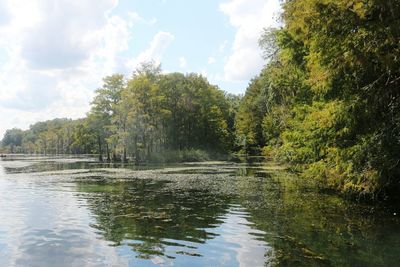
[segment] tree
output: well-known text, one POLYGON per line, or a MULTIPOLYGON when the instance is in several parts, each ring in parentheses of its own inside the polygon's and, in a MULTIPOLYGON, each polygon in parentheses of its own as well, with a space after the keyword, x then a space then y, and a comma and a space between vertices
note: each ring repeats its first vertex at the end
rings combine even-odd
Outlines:
POLYGON ((238 135, 250 140, 253 145, 267 145, 264 151, 274 155, 281 159, 295 164, 302 170, 304 176, 320 180, 323 184, 348 192, 360 192, 369 195, 385 195, 399 191, 398 180, 400 172, 398 152, 400 148, 399 101, 400 66, 398 41, 400 37, 400 22, 397 17, 400 11, 400 1, 339 1, 297 0, 283 2, 283 28, 266 31, 260 42, 270 60, 258 79, 258 88, 253 81, 246 93, 237 118, 238 135), (260 140, 259 128, 260 114, 264 112, 262 127, 263 136, 260 140), (266 110, 257 110, 263 106, 266 110))
POLYGON ((95 134, 97 138, 99 158, 102 162, 103 148, 105 145, 107 160, 111 161, 110 152, 110 144, 115 158, 116 158, 115 151, 117 144, 115 141, 115 135, 117 135, 119 130, 123 125, 120 114, 119 115, 117 106, 121 99, 121 93, 125 85, 124 76, 117 74, 104 78, 104 82, 103 87, 96 90, 96 95, 92 103, 92 108, 88 116, 88 123, 89 127, 95 134), (115 126, 113 123, 114 120, 115 126))
POLYGON ((10 148, 10 152, 12 153, 16 152, 15 149, 16 147, 20 147, 22 143, 23 135, 23 131, 20 129, 14 128, 10 130, 7 130, 2 141, 2 146, 9 146, 10 148))
POLYGON ((226 94, 217 87, 209 83, 206 78, 196 74, 182 74, 178 73, 162 74, 160 67, 150 62, 142 65, 134 73, 130 79, 126 80, 123 75, 115 74, 104 78, 102 87, 97 90, 90 111, 85 119, 78 120, 56 119, 51 121, 41 122, 32 125, 29 130, 23 133, 24 137, 19 145, 26 151, 46 154, 83 153, 98 153, 101 162, 105 154, 107 161, 127 160, 128 155, 137 162, 167 159, 171 154, 182 155, 175 158, 183 160, 187 154, 189 159, 206 158, 205 153, 197 150, 209 151, 213 153, 224 153, 231 150, 234 142, 235 117, 239 99, 234 96, 226 94), (191 151, 194 156, 190 158, 191 151))

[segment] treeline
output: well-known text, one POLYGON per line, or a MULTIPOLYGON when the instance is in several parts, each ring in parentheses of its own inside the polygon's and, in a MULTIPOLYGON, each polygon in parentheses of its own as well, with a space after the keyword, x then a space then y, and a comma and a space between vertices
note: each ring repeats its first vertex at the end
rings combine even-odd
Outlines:
POLYGON ((127 81, 120 74, 105 78, 103 87, 98 90, 87 118, 76 121, 61 121, 64 126, 58 128, 57 121, 45 122, 45 132, 37 130, 39 123, 27 131, 8 130, 2 144, 12 151, 48 153, 96 153, 108 160, 132 158, 138 161, 146 161, 163 154, 169 157, 178 151, 203 150, 224 153, 231 151, 241 151, 249 154, 260 153, 288 163, 305 177, 315 179, 325 186, 352 193, 359 193, 371 196, 391 196, 400 191, 400 0, 353 1, 341 0, 283 0, 282 29, 266 29, 260 41, 267 63, 259 75, 252 80, 243 98, 226 94, 215 86, 209 84, 205 78, 194 74, 162 74, 158 68, 150 64, 144 65, 127 81))
POLYGON ((54 119, 54 120, 36 123, 30 126, 29 130, 24 131, 20 129, 10 129, 5 132, 2 142, 2 152, 7 153, 48 154, 87 154, 92 153, 92 145, 89 140, 83 141, 86 137, 81 134, 86 125, 86 121, 83 119, 76 120, 66 119, 54 119))
POLYGON ((202 76, 195 74, 184 75, 180 73, 162 74, 160 68, 151 63, 145 63, 136 71, 130 79, 118 74, 104 78, 104 85, 97 90, 91 109, 86 118, 79 120, 58 119, 34 124, 26 131, 15 129, 7 131, 2 142, 9 152, 16 153, 67 154, 71 153, 98 154, 100 160, 117 161, 125 161, 129 158, 137 162, 172 160, 189 159, 207 158, 211 155, 228 153, 234 146, 235 138, 235 114, 239 104, 239 97, 227 94, 210 83, 202 76))
POLYGON ((302 171, 303 176, 319 180, 321 184, 338 189, 344 192, 355 192, 372 196, 388 196, 400 191, 400 13, 400 1, 396 0, 374 1, 320 0, 293 0, 284 2, 282 18, 284 27, 276 30, 266 30, 260 42, 269 61, 260 74, 251 83, 242 101, 237 118, 237 136, 247 151, 262 151, 267 155, 289 163, 296 169, 302 171))

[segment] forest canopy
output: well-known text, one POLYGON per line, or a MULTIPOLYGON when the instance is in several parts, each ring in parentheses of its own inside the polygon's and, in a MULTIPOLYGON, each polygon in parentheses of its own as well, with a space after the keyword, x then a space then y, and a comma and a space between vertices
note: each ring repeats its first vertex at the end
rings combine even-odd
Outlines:
POLYGON ((390 0, 357 1, 337 0, 295 0, 284 2, 282 18, 284 27, 266 31, 260 41, 270 62, 251 83, 241 103, 236 120, 238 137, 244 141, 247 151, 262 150, 265 154, 289 163, 305 177, 315 179, 328 186, 347 192, 354 192, 377 196, 386 196, 400 190, 400 103, 399 99, 400 91, 400 1, 390 0))
POLYGON ((160 68, 152 63, 145 63, 136 71, 130 79, 126 79, 123 75, 117 74, 104 78, 102 87, 96 90, 94 99, 91 104, 91 109, 86 118, 77 120, 59 119, 37 123, 31 126, 29 130, 24 131, 17 129, 6 130, 2 143, 3 147, 10 153, 61 154, 98 154, 100 160, 117 161, 127 161, 128 157, 133 159, 137 162, 166 160, 170 158, 174 159, 174 154, 185 153, 190 155, 182 155, 185 159, 190 160, 190 156, 197 158, 206 158, 211 154, 225 153, 234 147, 234 118, 235 110, 238 106, 239 97, 227 94, 210 83, 202 75, 176 73, 162 74, 160 68))

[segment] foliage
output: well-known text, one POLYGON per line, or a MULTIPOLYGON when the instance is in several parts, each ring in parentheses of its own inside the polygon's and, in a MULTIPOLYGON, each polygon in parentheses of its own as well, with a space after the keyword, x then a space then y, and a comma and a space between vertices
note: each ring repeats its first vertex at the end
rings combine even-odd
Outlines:
POLYGON ((213 153, 235 151, 264 154, 289 163, 305 177, 317 180, 322 185, 332 187, 344 192, 359 193, 371 196, 390 196, 400 191, 400 41, 400 0, 368 0, 287 0, 282 2, 282 29, 265 29, 260 41, 267 63, 259 75, 252 80, 243 97, 228 95, 199 75, 178 73, 162 74, 160 67, 150 62, 139 67, 129 79, 117 74, 105 78, 103 87, 98 89, 87 118, 78 121, 58 120, 34 124, 28 131, 8 130, 3 140, 3 145, 9 152, 50 153, 98 153, 101 160, 105 156, 109 160, 163 161, 167 158, 207 158, 196 151, 205 151, 213 153), (184 151, 191 151, 186 157, 184 151))
POLYGON ((399 40, 400 36, 399 25, 400 1, 373 1, 293 0, 283 2, 283 28, 274 30, 270 29, 265 31, 260 43, 269 62, 256 80, 249 86, 237 115, 238 137, 248 140, 246 144, 254 147, 265 146, 263 150, 266 154, 291 163, 301 171, 305 177, 316 179, 323 184, 347 192, 365 194, 371 196, 386 196, 399 191, 400 112, 399 90, 400 80, 399 40), (262 124, 262 136, 259 132, 262 124))
POLYGON ((184 75, 179 73, 161 74, 160 67, 148 62, 137 69, 131 78, 127 79, 118 73, 104 78, 102 87, 97 90, 90 111, 85 119, 75 121, 63 119, 37 123, 26 131, 15 129, 8 131, 3 141, 3 145, 11 152, 54 154, 77 153, 97 153, 100 160, 116 161, 120 160, 125 161, 130 158, 136 162, 159 161, 163 162, 178 161, 196 161, 208 159, 209 155, 206 150, 212 154, 219 153, 227 153, 233 148, 235 127, 234 118, 239 105, 239 97, 227 94, 212 85, 202 76, 195 74, 184 75))
POLYGON ((3 149, 7 152, 12 153, 48 154, 86 154, 95 153, 93 145, 94 141, 93 136, 89 131, 85 120, 56 119, 48 121, 35 123, 28 130, 24 131, 17 129, 7 130, 2 142, 3 149))
POLYGON ((209 160, 213 157, 210 154, 203 150, 197 149, 184 149, 182 150, 166 150, 159 153, 150 155, 150 159, 149 160, 154 163, 169 163, 190 162, 200 162, 209 160))

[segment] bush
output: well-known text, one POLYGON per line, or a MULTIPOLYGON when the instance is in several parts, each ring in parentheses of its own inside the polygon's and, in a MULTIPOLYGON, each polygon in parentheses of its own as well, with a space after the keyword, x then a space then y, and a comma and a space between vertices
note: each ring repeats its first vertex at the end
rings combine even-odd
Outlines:
POLYGON ((156 163, 168 163, 191 162, 197 162, 206 161, 211 159, 210 155, 206 151, 198 149, 187 149, 183 150, 168 150, 161 152, 157 153, 153 153, 149 158, 149 162, 156 163))

